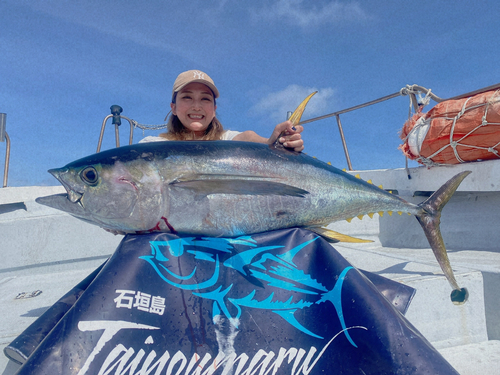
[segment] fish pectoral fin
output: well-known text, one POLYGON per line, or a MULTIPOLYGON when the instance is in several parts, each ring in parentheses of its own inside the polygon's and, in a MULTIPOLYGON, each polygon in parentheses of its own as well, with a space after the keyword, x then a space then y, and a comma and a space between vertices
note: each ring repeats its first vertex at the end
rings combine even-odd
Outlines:
POLYGON ((198 195, 223 194, 252 195, 275 195, 299 197, 305 197, 309 192, 305 190, 289 185, 281 183, 269 181, 238 179, 209 179, 205 180, 175 181, 169 185, 179 188, 190 189, 198 195))
POLYGON ((340 242, 359 243, 365 243, 374 242, 371 240, 366 240, 346 235, 329 229, 320 227, 306 227, 306 229, 318 234, 324 238, 328 241, 332 243, 340 242))

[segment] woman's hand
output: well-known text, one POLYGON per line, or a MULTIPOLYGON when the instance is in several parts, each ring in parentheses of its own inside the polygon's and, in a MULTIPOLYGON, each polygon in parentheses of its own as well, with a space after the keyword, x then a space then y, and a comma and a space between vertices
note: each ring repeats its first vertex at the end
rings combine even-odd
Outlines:
POLYGON ((272 145, 277 139, 285 147, 300 153, 304 148, 303 141, 300 134, 303 130, 302 126, 298 125, 294 127, 292 121, 285 121, 285 122, 278 124, 269 138, 265 138, 260 136, 253 131, 245 131, 235 136, 232 140, 239 141, 245 141, 261 143, 265 143, 272 145))
POLYGON ((279 142, 283 144, 284 147, 292 149, 297 152, 301 152, 304 148, 304 144, 300 134, 303 130, 302 126, 298 125, 294 127, 291 121, 285 121, 285 122, 278 124, 275 128, 271 136, 266 143, 273 144, 277 138, 279 142))

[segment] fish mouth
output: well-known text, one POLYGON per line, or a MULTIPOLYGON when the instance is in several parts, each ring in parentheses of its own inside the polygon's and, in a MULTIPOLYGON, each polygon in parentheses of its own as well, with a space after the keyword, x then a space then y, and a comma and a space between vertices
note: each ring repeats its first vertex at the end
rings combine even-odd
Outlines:
POLYGON ((84 194, 76 192, 70 189, 69 190, 65 187, 67 191, 67 197, 70 202, 79 204, 83 209, 83 204, 82 199, 84 194))
POLYGON ((74 190, 65 182, 62 176, 67 173, 68 173, 68 169, 66 168, 61 168, 57 169, 50 169, 48 172, 54 176, 62 185, 65 189, 67 193, 67 199, 72 203, 77 203, 83 208, 82 198, 83 198, 84 193, 81 193, 74 190))

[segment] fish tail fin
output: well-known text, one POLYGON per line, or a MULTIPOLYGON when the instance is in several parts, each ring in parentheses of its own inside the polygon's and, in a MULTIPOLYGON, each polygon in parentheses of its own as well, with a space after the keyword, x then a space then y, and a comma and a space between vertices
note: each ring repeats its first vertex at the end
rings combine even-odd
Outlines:
POLYGON ((465 177, 471 173, 471 171, 464 171, 454 176, 435 192, 425 201, 419 204, 420 211, 416 216, 425 233, 434 254, 443 272, 453 289, 451 295, 451 299, 454 304, 461 304, 465 303, 468 297, 468 292, 466 288, 460 288, 456 280, 448 258, 447 251, 439 228, 441 212, 443 208, 447 203, 465 177))

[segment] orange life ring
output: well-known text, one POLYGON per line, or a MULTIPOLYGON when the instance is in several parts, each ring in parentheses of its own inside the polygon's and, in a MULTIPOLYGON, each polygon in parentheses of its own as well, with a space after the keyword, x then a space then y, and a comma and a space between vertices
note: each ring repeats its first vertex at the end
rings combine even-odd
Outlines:
POLYGON ((401 134, 404 143, 401 147, 404 154, 411 159, 425 165, 446 164, 454 164, 500 158, 500 90, 494 90, 475 95, 467 98, 452 100, 447 100, 437 104, 428 113, 417 113, 404 124, 401 134))

